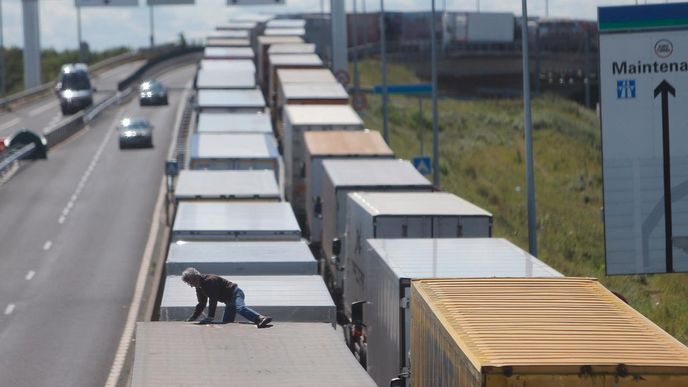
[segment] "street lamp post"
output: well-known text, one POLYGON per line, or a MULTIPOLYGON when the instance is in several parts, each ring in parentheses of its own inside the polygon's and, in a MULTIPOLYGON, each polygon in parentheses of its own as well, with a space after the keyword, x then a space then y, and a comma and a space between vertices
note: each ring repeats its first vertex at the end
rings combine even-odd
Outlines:
POLYGON ((384 0, 380 0, 380 9, 379 24, 380 30, 381 52, 381 67, 382 89, 382 99, 383 121, 383 136, 386 143, 390 143, 389 137, 388 116, 388 101, 387 78, 386 48, 385 18, 384 5, 384 0))
POLYGON ((432 93, 432 118, 433 140, 433 185, 438 189, 440 185, 439 156, 439 138, 438 117, 437 96, 438 92, 437 71, 437 53, 436 42, 437 38, 436 23, 436 17, 435 0, 432 0, 431 31, 431 71, 432 93))
POLYGON ((533 256, 537 256, 537 244, 534 183, 533 160, 532 128, 531 115, 531 108, 530 85, 529 62, 528 29, 527 4, 527 0, 522 0, 522 52, 523 74, 524 123, 526 155, 527 204, 528 216, 528 221, 529 251, 533 256))

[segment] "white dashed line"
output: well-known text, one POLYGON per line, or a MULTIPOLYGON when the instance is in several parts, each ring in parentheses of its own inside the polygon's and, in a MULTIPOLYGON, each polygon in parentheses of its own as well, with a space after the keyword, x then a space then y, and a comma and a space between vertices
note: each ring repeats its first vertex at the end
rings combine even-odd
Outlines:
POLYGON ((50 241, 46 241, 44 245, 43 244, 43 249, 47 251, 48 250, 51 248, 52 244, 52 242, 50 241))
POLYGON ((95 168, 111 136, 114 131, 114 127, 109 130, 81 178, 69 200, 62 211, 61 215, 58 219, 58 224, 64 224, 71 210, 75 205, 78 198, 95 168))
POLYGON ((30 271, 29 271, 25 277, 25 278, 28 282, 30 280, 35 276, 36 272, 32 270, 30 271))
POLYGON ((5 309, 4 313, 5 315, 9 315, 14 311, 15 307, 15 305, 13 304, 9 304, 5 309))

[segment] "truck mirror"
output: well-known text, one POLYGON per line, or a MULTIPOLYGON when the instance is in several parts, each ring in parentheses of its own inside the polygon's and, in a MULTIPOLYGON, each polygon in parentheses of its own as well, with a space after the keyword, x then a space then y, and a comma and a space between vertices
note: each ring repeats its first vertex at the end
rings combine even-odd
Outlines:
POLYGON ((320 218, 322 217, 322 201, 320 197, 318 197, 320 196, 316 197, 314 205, 314 212, 317 217, 320 218))
POLYGON ((405 380, 404 378, 396 377, 398 378, 391 379, 389 386, 392 387, 405 387, 405 380))
POLYGON ((363 305, 367 303, 367 301, 357 301, 352 303, 351 304, 351 319, 353 324, 358 325, 363 325, 363 305))
POLYGON ((301 178, 305 178, 306 174, 306 166, 305 162, 301 162, 299 168, 300 172, 300 176, 301 178))
POLYGON ((341 240, 338 238, 333 238, 332 243, 332 251, 333 255, 338 256, 341 252, 341 240))

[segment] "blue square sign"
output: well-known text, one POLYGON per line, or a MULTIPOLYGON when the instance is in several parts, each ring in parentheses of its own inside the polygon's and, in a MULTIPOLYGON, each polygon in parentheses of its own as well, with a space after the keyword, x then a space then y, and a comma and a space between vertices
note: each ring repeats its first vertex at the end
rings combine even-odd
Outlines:
POLYGON ((636 81, 631 79, 630 80, 617 80, 617 99, 631 99, 636 98, 636 81))
POLYGON ((428 175, 432 174, 432 161, 431 157, 427 156, 417 156, 412 158, 412 163, 419 172, 424 175, 428 175))

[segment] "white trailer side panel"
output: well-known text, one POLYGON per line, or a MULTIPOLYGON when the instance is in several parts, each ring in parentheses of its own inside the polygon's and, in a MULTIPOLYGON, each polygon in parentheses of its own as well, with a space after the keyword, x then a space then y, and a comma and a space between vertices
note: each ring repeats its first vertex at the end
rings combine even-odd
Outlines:
POLYGON ((249 202, 196 202, 182 201, 178 206, 172 230, 172 241, 187 240, 224 240, 228 241, 237 240, 300 240, 301 232, 289 203, 249 202))
POLYGON ((204 273, 233 276, 238 275, 317 275, 316 261, 307 245, 304 241, 232 242, 215 242, 191 241, 183 243, 172 243, 169 248, 166 263, 166 275, 181 275, 186 268, 193 267, 204 273))
POLYGON ((204 326, 186 323, 166 322, 138 322, 136 329, 136 342, 131 387, 167 387, 176 385, 214 387, 275 386, 321 387, 375 387, 375 383, 357 362, 344 343, 340 334, 328 324, 318 323, 297 323, 275 322, 271 328, 259 330, 249 324, 235 324, 204 326), (252 348, 260 354, 251 353, 252 348))
POLYGON ((439 278, 531 277, 561 277, 560 273, 505 239, 495 238, 459 238, 455 239, 368 239, 364 251, 367 256, 366 267, 360 280, 365 286, 365 300, 370 301, 364 308, 364 320, 368 343, 368 372, 379 385, 387 385, 390 379, 397 376, 407 360, 410 347, 410 309, 401 307, 401 298, 410 294, 410 279, 439 278))
MULTIPOLYGON (((336 308, 327 288, 319 275, 293 275, 289 276, 222 276, 235 283, 244 291, 246 305, 259 313, 273 317, 273 325, 282 322, 319 322, 336 323, 336 308)), ((195 290, 183 282, 180 276, 166 276, 165 287, 160 308, 160 320, 165 321, 182 321, 191 316, 197 303, 195 290)), ((215 319, 222 320, 225 305, 218 302, 215 319)), ((241 316, 237 314, 237 321, 245 321, 241 316)))

